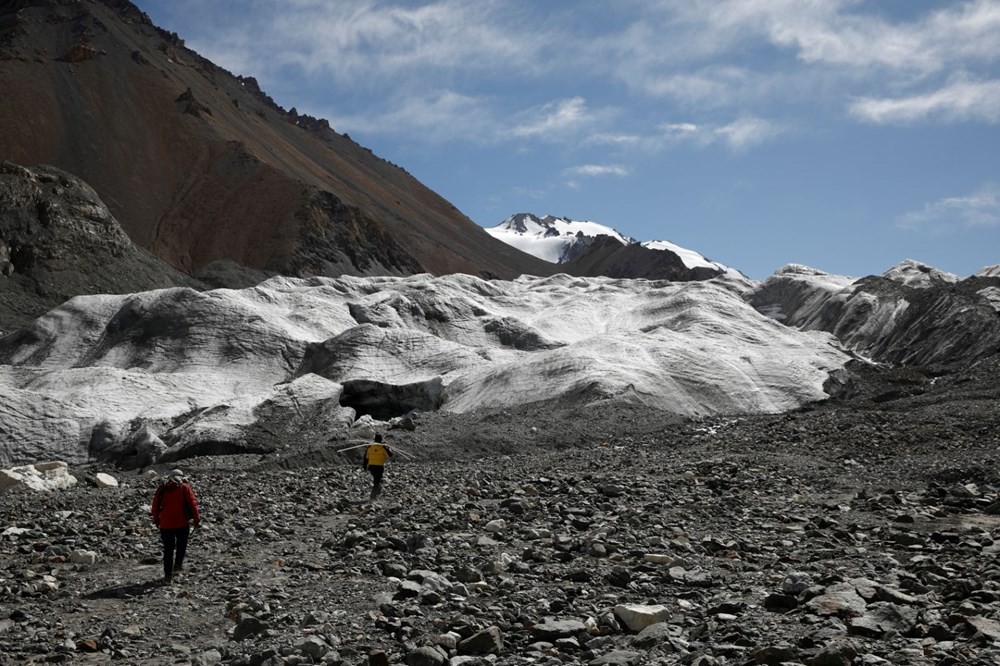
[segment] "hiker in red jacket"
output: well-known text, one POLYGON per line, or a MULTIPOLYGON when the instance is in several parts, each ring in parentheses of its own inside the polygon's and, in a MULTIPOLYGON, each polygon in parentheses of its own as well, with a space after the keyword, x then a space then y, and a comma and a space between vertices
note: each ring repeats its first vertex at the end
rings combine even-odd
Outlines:
POLYGON ((190 486, 185 481, 183 473, 179 470, 172 470, 169 475, 167 481, 158 487, 152 503, 152 516, 154 524, 159 528, 163 547, 164 582, 169 583, 175 571, 181 571, 191 527, 197 528, 200 524, 200 516, 195 495, 190 486))

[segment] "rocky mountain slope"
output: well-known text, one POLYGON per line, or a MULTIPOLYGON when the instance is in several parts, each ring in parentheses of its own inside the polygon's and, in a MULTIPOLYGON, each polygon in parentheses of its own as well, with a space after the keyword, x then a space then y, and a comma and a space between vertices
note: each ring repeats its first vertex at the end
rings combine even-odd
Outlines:
POLYGON ((749 303, 796 329, 832 332, 849 348, 880 362, 910 365, 974 361, 1000 353, 1000 283, 990 266, 963 280, 920 263, 908 260, 878 276, 855 279, 831 275, 802 266, 790 265, 777 272, 754 291, 749 303))
POLYGON ((218 280, 240 281, 241 274, 229 275, 227 261, 273 273, 304 275, 452 273, 505 277, 552 274, 549 266, 494 239, 402 169, 378 157, 318 119, 276 106, 251 77, 235 76, 186 48, 181 37, 158 28, 128 0, 21 0, 0 4, 0 157, 22 165, 51 164, 83 179, 100 195, 131 239, 175 268, 193 275, 207 270, 218 280))
POLYGON ((555 404, 511 409, 486 419, 471 415, 423 414, 414 432, 391 431, 390 443, 421 458, 391 461, 382 499, 366 505, 369 480, 338 446, 290 449, 274 456, 219 456, 184 462, 201 503, 204 527, 193 534, 185 569, 170 586, 161 585, 157 535, 147 516, 158 478, 95 467, 74 470, 82 482, 66 492, 6 494, 0 525, 0 662, 258 664, 407 665, 574 664, 877 666, 883 664, 992 666, 1000 657, 1000 507, 997 359, 926 382, 926 393, 889 402, 872 399, 913 379, 916 373, 862 375, 859 396, 785 414, 681 420, 635 405, 608 404, 584 409, 555 404), (90 484, 102 470, 118 476, 120 487, 102 489, 90 484))
POLYGON ((202 284, 134 245, 94 191, 83 181, 52 167, 26 169, 8 162, 0 162, 0 335, 28 324, 47 311, 82 293, 129 293, 135 291, 179 286, 198 287, 202 284))

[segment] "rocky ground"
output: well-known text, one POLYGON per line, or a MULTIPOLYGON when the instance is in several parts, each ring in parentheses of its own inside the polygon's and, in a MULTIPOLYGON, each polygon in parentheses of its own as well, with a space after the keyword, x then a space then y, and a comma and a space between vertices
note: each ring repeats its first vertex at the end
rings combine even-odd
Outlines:
POLYGON ((1000 663, 1000 450, 997 363, 990 360, 958 374, 945 368, 869 374, 844 393, 853 397, 788 414, 688 421, 635 407, 547 406, 489 415, 422 415, 415 431, 393 430, 387 439, 416 458, 397 456, 388 469, 383 498, 367 503, 368 482, 343 441, 306 451, 290 446, 271 456, 213 457, 182 462, 201 501, 205 527, 192 535, 187 570, 162 586, 158 539, 147 514, 157 477, 94 467, 74 471, 83 481, 74 489, 42 495, 10 492, 0 497, 0 663, 295 664, 805 664, 815 666, 1000 663), (98 470, 114 473, 122 486, 100 489, 87 482, 98 470))

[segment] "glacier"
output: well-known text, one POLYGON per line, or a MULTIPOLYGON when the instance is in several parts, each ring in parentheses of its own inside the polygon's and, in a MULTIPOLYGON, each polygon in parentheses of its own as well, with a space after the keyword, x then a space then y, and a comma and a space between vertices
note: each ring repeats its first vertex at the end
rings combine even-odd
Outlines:
POLYGON ((77 296, 0 342, 0 467, 57 458, 75 464, 102 459, 135 466, 208 453, 262 452, 309 439, 330 438, 372 418, 388 420, 416 409, 464 412, 567 399, 582 405, 609 400, 631 401, 687 416, 785 411, 827 397, 823 384, 852 358, 833 335, 820 331, 798 331, 762 314, 746 301, 757 284, 733 272, 707 281, 681 282, 552 276, 489 281, 465 275, 396 277, 274 278, 248 289, 162 289, 127 295, 77 296))

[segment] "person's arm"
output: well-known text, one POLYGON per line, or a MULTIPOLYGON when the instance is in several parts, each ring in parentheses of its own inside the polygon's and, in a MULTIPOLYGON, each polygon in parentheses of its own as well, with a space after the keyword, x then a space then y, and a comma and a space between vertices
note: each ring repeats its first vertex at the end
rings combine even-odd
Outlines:
POLYGON ((153 498, 151 510, 153 523, 158 527, 160 523, 160 512, 161 496, 163 489, 162 484, 157 490, 153 498))
POLYGON ((185 501, 186 501, 191 513, 191 518, 193 521, 195 529, 200 526, 200 514, 196 497, 190 485, 184 484, 183 487, 185 495, 185 501))
POLYGON ((367 469, 368 467, 368 450, 366 447, 365 452, 363 458, 362 465, 363 469, 367 469))

